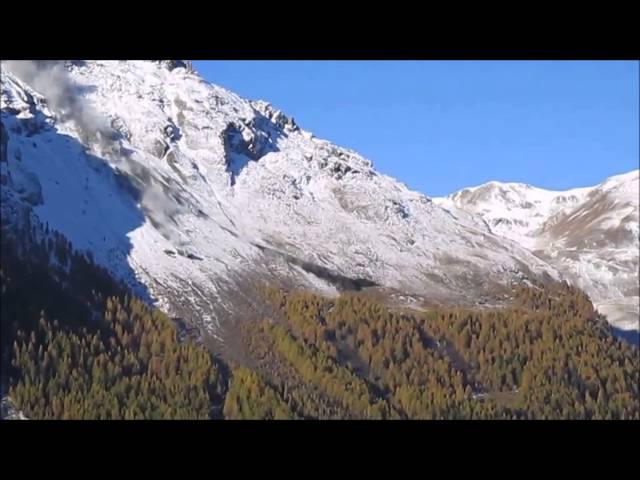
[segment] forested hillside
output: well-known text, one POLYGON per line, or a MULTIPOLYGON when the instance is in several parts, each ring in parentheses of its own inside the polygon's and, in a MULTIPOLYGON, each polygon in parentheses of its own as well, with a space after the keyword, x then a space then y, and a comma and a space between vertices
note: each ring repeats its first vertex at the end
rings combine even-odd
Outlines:
POLYGON ((118 284, 89 258, 73 251, 70 244, 59 234, 28 225, 20 234, 21 242, 13 234, 3 234, 0 260, 3 384, 9 383, 9 393, 15 404, 30 419, 208 419, 212 405, 221 403, 224 381, 214 359, 204 347, 178 341, 175 326, 163 313, 147 306, 127 293, 124 286, 118 284))
POLYGON ((425 312, 395 310, 362 294, 350 293, 331 299, 305 292, 287 291, 267 286, 254 294, 273 307, 270 318, 253 318, 242 321, 240 361, 226 362, 201 345, 179 340, 174 323, 165 314, 142 303, 86 256, 76 252, 61 235, 28 224, 19 243, 15 235, 3 235, 0 261, 3 376, 15 405, 31 419, 252 419, 621 419, 640 418, 638 381, 640 362, 637 349, 615 338, 604 320, 598 317, 585 294, 567 285, 516 287, 510 307, 499 309, 433 309, 425 312))
POLYGON ((361 295, 349 294, 330 300, 302 292, 288 293, 267 288, 265 295, 280 308, 280 320, 263 320, 259 327, 246 323, 245 336, 249 351, 260 360, 258 369, 280 392, 294 413, 302 417, 405 418, 513 418, 530 419, 583 418, 588 419, 639 418, 638 374, 640 367, 638 350, 613 337, 606 322, 596 315, 587 297, 579 291, 565 284, 557 284, 554 288, 520 287, 514 291, 513 305, 509 308, 480 310, 436 309, 423 313, 394 311, 361 295))

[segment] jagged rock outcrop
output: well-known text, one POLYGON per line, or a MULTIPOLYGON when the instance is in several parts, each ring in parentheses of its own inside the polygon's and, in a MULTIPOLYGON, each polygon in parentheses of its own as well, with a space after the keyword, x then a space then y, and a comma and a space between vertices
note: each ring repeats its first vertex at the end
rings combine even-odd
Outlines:
POLYGON ((183 68, 192 73, 193 69, 192 62, 183 60, 159 60, 158 62, 164 67, 171 71, 177 68, 183 68))

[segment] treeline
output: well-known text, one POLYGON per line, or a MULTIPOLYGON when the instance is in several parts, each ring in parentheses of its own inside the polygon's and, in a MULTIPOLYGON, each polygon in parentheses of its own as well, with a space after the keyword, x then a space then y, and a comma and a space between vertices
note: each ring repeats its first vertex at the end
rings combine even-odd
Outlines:
POLYGON ((337 401, 352 415, 358 418, 383 419, 389 415, 388 408, 384 401, 379 400, 369 389, 366 383, 349 369, 342 366, 336 360, 312 345, 298 340, 281 326, 265 321, 258 328, 264 329, 267 334, 273 338, 276 351, 289 363, 294 367, 304 381, 314 385, 329 397, 337 401))
POLYGON ((17 379, 11 383, 10 395, 29 418, 52 419, 209 419, 210 397, 221 385, 220 375, 208 352, 203 348, 177 342, 175 328, 162 313, 150 309, 134 298, 109 298, 104 316, 102 328, 91 335, 85 328, 77 334, 61 328, 57 321, 51 322, 43 315, 39 323, 39 328, 28 336, 20 332, 13 346, 13 366, 17 379))
POLYGON ((165 315, 134 297, 86 254, 77 253, 63 236, 28 222, 21 236, 2 234, 0 254, 0 308, 2 328, 2 375, 14 402, 29 418, 74 419, 204 419, 213 417, 232 419, 621 419, 640 419, 640 360, 637 349, 616 339, 583 293, 563 283, 515 287, 510 304, 504 308, 482 309, 435 308, 424 312, 395 310, 361 294, 352 293, 329 299, 306 292, 286 291, 266 286, 255 295, 273 307, 271 318, 255 318, 244 322, 241 331, 244 359, 227 374, 228 367, 201 346, 178 341, 174 325, 165 315))
MULTIPOLYGON (((83 254, 74 250, 71 244, 64 236, 44 225, 33 222, 27 216, 21 228, 14 226, 9 230, 3 224, 0 239, 0 312, 1 344, 2 352, 9 352, 19 330, 27 332, 37 329, 41 310, 45 311, 53 318, 59 319, 61 324, 77 329, 91 325, 92 319, 103 312, 106 299, 111 296, 124 296, 127 292, 126 287, 113 279, 107 270, 95 264, 90 254, 83 254)), ((7 355, 2 356, 1 371, 6 374, 8 363, 7 355)))
POLYGON ((174 325, 164 314, 133 297, 88 255, 77 253, 62 235, 28 224, 21 234, 2 235, 0 263, 0 288, 2 335, 2 377, 16 406, 32 419, 209 419, 211 405, 223 403, 226 381, 219 364, 204 347, 178 342, 174 325))
MULTIPOLYGON (((349 399, 350 389, 344 386, 346 382, 327 377, 324 367, 313 370, 309 365, 326 363, 338 365, 343 377, 352 379, 351 384, 367 385, 369 396, 359 394, 349 410, 357 418, 483 418, 508 416, 493 402, 469 402, 474 391, 464 372, 464 365, 456 365, 444 349, 420 327, 420 322, 412 316, 393 312, 382 304, 373 302, 360 295, 347 294, 331 301, 309 293, 299 292, 289 294, 267 289, 266 296, 281 308, 289 333, 285 335, 282 327, 272 326, 270 330, 277 340, 276 344, 290 345, 295 342, 299 344, 295 355, 281 347, 276 349, 281 355, 282 360, 290 363, 303 374, 301 380, 318 383, 325 392, 333 393, 343 399, 349 399)), ((249 337, 255 333, 249 330, 249 337)))
MULTIPOLYGON (((544 287, 535 285, 514 289, 511 307, 497 309, 434 309, 424 313, 396 312, 361 295, 347 294, 335 299, 327 299, 305 292, 288 292, 266 287, 261 294, 281 311, 280 321, 246 329, 246 342, 255 351, 256 335, 264 343, 270 341, 256 331, 265 330, 272 339, 280 361, 260 364, 261 373, 275 385, 281 384, 282 364, 290 364, 299 375, 286 381, 312 383, 347 406, 350 413, 360 418, 369 418, 369 412, 374 411, 384 418, 517 418, 551 419, 556 418, 619 419, 638 418, 640 413, 638 382, 640 363, 637 350, 614 337, 605 322, 597 318, 589 299, 581 292, 564 283, 544 287), (367 385, 368 397, 359 389, 354 401, 348 401, 353 385, 367 385), (346 371, 339 376, 330 374, 341 369, 346 371)), ((305 403, 303 398, 298 407, 304 413, 305 403)))

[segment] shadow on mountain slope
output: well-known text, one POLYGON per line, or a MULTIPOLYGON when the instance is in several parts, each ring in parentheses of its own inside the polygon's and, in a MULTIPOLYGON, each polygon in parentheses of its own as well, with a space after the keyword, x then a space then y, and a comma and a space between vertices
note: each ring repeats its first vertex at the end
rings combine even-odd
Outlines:
POLYGON ((266 253, 280 256, 286 260, 289 264, 297 266, 306 272, 313 275, 318 278, 324 280, 332 285, 340 291, 359 291, 368 287, 375 287, 380 285, 373 281, 365 278, 347 277, 318 264, 303 260, 287 253, 281 252, 272 248, 253 243, 257 248, 266 253))
POLYGON ((640 331, 636 330, 624 330, 611 326, 613 335, 621 339, 638 348, 640 348, 640 331))
POLYGON ((145 216, 138 202, 142 194, 140 186, 125 174, 115 172, 106 159, 87 152, 86 147, 76 139, 44 124, 26 125, 31 119, 20 119, 3 112, 2 121, 7 139, 6 164, 11 181, 2 186, 2 226, 4 231, 18 233, 21 219, 29 209, 49 229, 57 231, 70 241, 74 249, 81 251, 90 251, 96 263, 107 268, 114 277, 125 282, 137 296, 150 304, 153 300, 147 288, 138 278, 128 259, 133 247, 129 235, 145 223, 145 216), (26 131, 32 133, 27 137, 21 134, 26 131), (28 201, 34 197, 38 201, 28 201))

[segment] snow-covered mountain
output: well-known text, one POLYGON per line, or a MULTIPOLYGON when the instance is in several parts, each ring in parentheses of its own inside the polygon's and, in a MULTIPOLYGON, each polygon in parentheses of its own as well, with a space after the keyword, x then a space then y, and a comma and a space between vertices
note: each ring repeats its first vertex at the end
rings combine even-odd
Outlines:
POLYGON ((589 294, 597 307, 616 327, 627 330, 639 328, 639 201, 639 170, 611 177, 598 186, 562 191, 549 191, 523 184, 491 182, 477 187, 464 189, 445 198, 434 199, 435 203, 455 211, 460 209, 483 218, 494 233, 513 239, 529 249, 538 256, 552 264, 570 280, 589 294))
POLYGON ((201 78, 185 61, 76 61, 72 62, 2 62, 1 107, 4 145, 2 168, 3 217, 12 218, 27 208, 70 239, 77 248, 90 250, 96 260, 173 315, 189 319, 216 336, 225 319, 236 315, 248 282, 268 279, 334 294, 337 288, 374 287, 390 295, 419 301, 469 303, 493 295, 502 286, 531 277, 560 278, 556 270, 518 244, 493 233, 483 221, 461 211, 454 213, 435 204, 431 199, 376 171, 370 162, 354 152, 317 138, 266 102, 246 100, 201 78))

